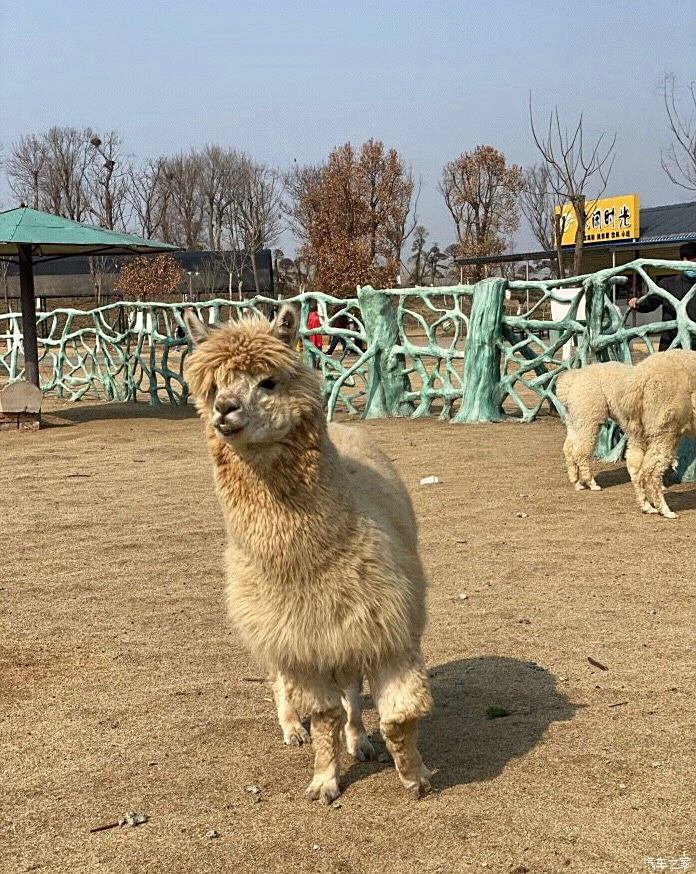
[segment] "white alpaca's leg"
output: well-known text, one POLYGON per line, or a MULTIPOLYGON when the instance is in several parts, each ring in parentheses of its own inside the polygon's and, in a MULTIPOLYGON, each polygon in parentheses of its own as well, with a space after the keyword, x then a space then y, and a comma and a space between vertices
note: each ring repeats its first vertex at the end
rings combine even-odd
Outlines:
POLYGON ((360 687, 360 680, 343 690, 342 703, 346 713, 346 720, 344 726, 344 732, 347 750, 353 756, 360 761, 373 760, 375 756, 375 750, 368 737, 361 716, 360 687))
POLYGON ((428 713, 433 706, 426 673, 419 657, 401 665, 387 665, 379 668, 370 681, 374 699, 380 714, 380 729, 394 761, 398 776, 405 788, 414 790, 419 798, 430 792, 430 772, 423 762, 417 746, 417 719, 428 713))
POLYGON ((645 453, 644 447, 639 443, 629 440, 626 455, 627 468, 633 485, 638 503, 642 511, 646 513, 657 513, 657 509, 651 505, 647 498, 641 479, 640 474, 641 467, 644 459, 645 453))
POLYGON ((563 446, 563 451, 566 463, 567 471, 570 482, 574 485, 577 490, 581 490, 584 486, 579 481, 579 470, 575 458, 573 449, 574 445, 573 439, 570 430, 569 430, 563 446))
POLYGON ((312 743, 315 751, 315 759, 314 774, 305 794, 311 800, 318 800, 322 803, 329 804, 335 800, 340 794, 339 778, 340 774, 339 765, 339 754, 340 730, 342 719, 342 711, 340 706, 332 709, 313 714, 311 720, 312 743))
POLYGON ((669 467, 675 454, 675 441, 670 438, 663 438, 650 445, 647 450, 640 471, 640 482, 650 503, 655 507, 660 514, 666 518, 677 518, 677 514, 671 511, 665 499, 663 488, 663 478, 666 471, 669 467))
POLYGON ((575 489, 580 490, 586 487, 592 490, 600 490, 601 488, 594 479, 590 462, 601 423, 591 422, 585 422, 582 428, 568 427, 568 435, 564 447, 570 480, 575 483, 575 489))
POLYGON ((278 719, 283 735, 284 743, 290 746, 298 746, 310 742, 310 734, 304 727, 296 710, 289 700, 283 676, 279 673, 272 685, 273 693, 277 709, 278 719))

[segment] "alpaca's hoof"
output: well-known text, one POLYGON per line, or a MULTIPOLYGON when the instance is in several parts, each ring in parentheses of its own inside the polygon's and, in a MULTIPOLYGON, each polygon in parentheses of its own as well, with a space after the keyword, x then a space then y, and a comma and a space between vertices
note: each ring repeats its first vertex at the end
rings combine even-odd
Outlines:
POLYGON ((353 737, 346 736, 346 744, 348 752, 356 759, 361 762, 370 761, 374 761, 376 757, 376 752, 365 732, 353 737))
POLYGON ((422 764, 418 779, 408 779, 399 773, 399 778, 406 789, 414 794, 417 799, 423 798, 431 792, 431 785, 430 780, 432 773, 422 764))
POLYGON ((289 746, 298 747, 304 744, 308 744, 312 741, 309 733, 300 722, 283 728, 284 743, 289 746))
POLYGON ((322 804, 329 805, 339 797, 340 793, 339 783, 337 778, 331 778, 327 780, 320 776, 313 779, 310 783, 305 792, 307 799, 311 801, 318 801, 322 804))
POLYGON ((574 486, 576 491, 580 491, 585 489, 585 484, 581 482, 577 481, 574 486))
POLYGON ((678 518, 678 515, 674 512, 668 509, 664 510, 660 510, 660 515, 661 515, 665 518, 670 519, 674 519, 678 518))
POLYGON ((598 491, 602 490, 602 488, 596 481, 592 480, 589 484, 589 489, 594 491, 598 491))
POLYGON ((643 513, 650 514, 655 514, 659 511, 647 501, 646 501, 641 504, 641 509, 643 513))

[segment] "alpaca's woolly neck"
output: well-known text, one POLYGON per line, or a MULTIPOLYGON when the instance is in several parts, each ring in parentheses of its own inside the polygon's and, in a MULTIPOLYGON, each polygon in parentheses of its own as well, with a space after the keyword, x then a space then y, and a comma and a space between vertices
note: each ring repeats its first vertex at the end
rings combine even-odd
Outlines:
POLYGON ((217 491, 226 516, 228 535, 233 546, 246 554, 255 563, 261 564, 266 572, 275 575, 286 574, 314 552, 317 561, 322 561, 346 541, 340 530, 350 532, 355 519, 352 503, 340 488, 340 459, 328 436, 324 421, 299 425, 284 442, 256 451, 239 453, 218 439, 210 427, 206 431, 214 463, 217 491))

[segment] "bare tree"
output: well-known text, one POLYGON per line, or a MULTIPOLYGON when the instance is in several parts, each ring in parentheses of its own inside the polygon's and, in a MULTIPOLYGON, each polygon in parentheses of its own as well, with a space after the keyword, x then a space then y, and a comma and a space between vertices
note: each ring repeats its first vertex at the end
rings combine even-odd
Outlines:
POLYGON ((47 171, 44 176, 43 189, 43 207, 52 213, 80 222, 90 213, 90 193, 87 177, 90 164, 94 158, 94 152, 89 143, 94 133, 88 128, 81 130, 71 127, 52 127, 44 136, 47 152, 47 171))
POLYGON ((131 220, 140 236, 150 239, 159 235, 166 241, 170 241, 168 232, 167 211, 169 200, 169 189, 165 174, 165 158, 148 159, 139 169, 133 166, 129 168, 129 182, 127 193, 131 211, 131 220))
POLYGON ((204 201, 201 185, 201 165, 200 156, 192 149, 188 154, 181 153, 164 161, 164 171, 169 199, 171 225, 167 227, 172 241, 189 249, 199 249, 204 219, 204 201))
POLYGON ((44 137, 32 134, 21 137, 19 141, 12 145, 6 167, 9 188, 18 199, 38 210, 41 203, 41 196, 47 168, 47 149, 44 137))
POLYGON ((524 186, 520 193, 520 206, 523 214, 528 221, 533 234, 540 246, 547 252, 554 248, 553 219, 557 202, 551 187, 548 167, 544 162, 527 168, 524 172, 524 186))
MULTIPOLYGON (((550 114, 547 132, 543 137, 537 132, 534 122, 531 94, 529 103, 530 123, 533 138, 547 168, 550 188, 559 203, 570 202, 575 217, 576 227, 573 262, 573 275, 578 275, 581 269, 587 214, 592 211, 593 205, 605 190, 613 164, 616 133, 609 144, 605 143, 605 133, 600 134, 593 144, 586 146, 584 139, 584 122, 582 113, 573 131, 562 127, 557 106, 550 114), (595 188, 596 193, 588 210, 587 189, 591 185, 595 188)), ((560 209, 554 216, 554 232, 560 277, 564 275, 562 248, 563 228, 560 209)))
POLYGON ((247 165, 242 179, 240 195, 231 205, 230 228, 231 234, 236 241, 238 249, 249 253, 256 293, 261 293, 255 255, 259 249, 270 246, 277 240, 282 228, 282 214, 281 209, 283 193, 282 179, 278 171, 263 164, 257 164, 250 161, 247 165))
POLYGON ((90 198, 89 211, 100 226, 110 230, 120 229, 125 230, 129 223, 128 213, 130 202, 128 187, 131 176, 129 159, 123 152, 122 138, 113 130, 104 135, 104 140, 94 134, 90 139, 89 144, 93 152, 86 174, 86 182, 90 198))
POLYGON ((248 157, 233 150, 224 150, 216 145, 207 145, 200 154, 200 182, 204 205, 205 221, 207 228, 207 245, 210 250, 221 250, 227 213, 231 207, 243 194, 244 182, 250 161, 248 157))
POLYGON ((309 240, 310 231, 317 209, 316 198, 312 198, 312 193, 318 190, 324 165, 320 164, 308 165, 300 165, 294 162, 293 167, 285 174, 284 183, 286 197, 283 203, 283 212, 294 235, 301 243, 305 243, 309 240))
POLYGON ((689 191, 696 191, 696 82, 691 82, 688 87, 687 108, 682 113, 677 104, 677 89, 676 76, 665 73, 661 88, 671 136, 671 143, 661 154, 661 164, 669 179, 675 184, 689 191))

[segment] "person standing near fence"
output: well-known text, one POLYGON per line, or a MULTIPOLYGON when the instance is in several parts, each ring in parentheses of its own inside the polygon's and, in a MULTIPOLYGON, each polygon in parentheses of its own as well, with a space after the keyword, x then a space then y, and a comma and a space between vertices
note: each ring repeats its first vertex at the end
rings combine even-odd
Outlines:
MULTIPOLYGON (((318 311, 318 305, 314 300, 310 305, 310 310, 307 321, 307 328, 310 330, 320 328, 322 323, 318 311)), ((309 341, 320 351, 322 351, 323 345, 323 337, 320 333, 309 334, 309 341)), ((312 356, 312 364, 314 368, 319 368, 320 364, 320 360, 319 356, 312 356)))
MULTIPOLYGON (((696 282, 696 242, 689 242, 681 246, 679 252, 680 260, 694 262, 693 269, 664 277, 657 282, 658 286, 668 292, 678 300, 682 300, 696 282)), ((662 306, 662 321, 676 320, 676 311, 672 304, 657 294, 650 294, 642 301, 634 296, 627 301, 629 309, 643 313, 652 312, 662 306)), ((659 350, 664 351, 670 348, 677 335, 676 328, 662 332, 659 345, 659 350)), ((696 294, 687 305, 687 316, 696 323, 696 294)))
MULTIPOLYGON (((332 334, 327 353, 330 357, 331 356, 340 342, 344 353, 347 351, 347 342, 345 336, 337 334, 332 334)), ((348 330, 348 319, 344 312, 334 318, 330 327, 342 330, 348 330)))

